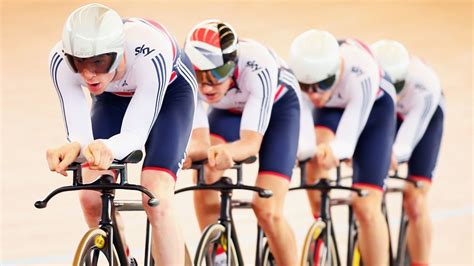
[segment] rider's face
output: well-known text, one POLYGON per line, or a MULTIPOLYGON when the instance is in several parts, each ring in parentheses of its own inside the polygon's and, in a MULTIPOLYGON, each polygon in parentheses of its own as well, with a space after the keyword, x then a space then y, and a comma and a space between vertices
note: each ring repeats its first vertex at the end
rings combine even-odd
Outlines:
POLYGON ((332 90, 328 90, 330 91, 322 92, 307 92, 307 94, 311 101, 317 108, 321 108, 325 106, 325 105, 329 100, 330 99, 332 94, 332 90))
POLYGON ((98 95, 104 92, 109 83, 113 80, 116 73, 116 71, 108 72, 115 59, 115 57, 108 54, 101 55, 89 58, 85 58, 71 57, 70 60, 74 67, 81 76, 90 92, 95 95, 98 95))
POLYGON ((103 93, 109 84, 113 79, 115 75, 115 71, 114 71, 110 73, 96 73, 86 68, 84 68, 80 73, 80 74, 82 78, 85 82, 88 89, 91 94, 95 95, 99 95, 103 93))
MULTIPOLYGON (((231 86, 232 80, 230 77, 226 79, 220 83, 215 82, 215 80, 208 80, 198 75, 206 75, 203 73, 197 72, 199 85, 199 90, 202 96, 204 96, 206 102, 210 104, 216 103, 220 101, 225 95, 231 86)), ((213 77, 208 77, 208 79, 213 79, 213 77)))

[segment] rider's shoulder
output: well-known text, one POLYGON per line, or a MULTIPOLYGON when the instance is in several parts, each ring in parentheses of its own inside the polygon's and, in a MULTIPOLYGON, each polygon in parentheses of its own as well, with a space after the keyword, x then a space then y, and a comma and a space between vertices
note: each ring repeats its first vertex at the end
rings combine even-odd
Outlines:
POLYGON ((56 60, 60 58, 63 58, 64 56, 62 45, 62 43, 63 42, 59 41, 58 42, 54 44, 54 45, 51 49, 49 55, 49 61, 53 60, 54 59, 56 60))
POLYGON ((407 81, 407 85, 412 85, 412 89, 416 89, 418 92, 426 94, 441 94, 441 87, 439 78, 435 71, 425 62, 420 58, 412 56, 410 62, 406 79, 407 81))
POLYGON ((171 54, 173 45, 173 41, 164 28, 160 28, 161 25, 155 22, 147 20, 135 18, 132 18, 127 20, 124 27, 126 43, 132 56, 137 57, 142 57, 147 58, 157 53, 162 53, 168 50, 171 54))
POLYGON ((277 70, 279 66, 277 62, 272 54, 268 48, 262 44, 256 41, 248 39, 239 40, 239 67, 240 71, 245 72, 253 73, 257 74, 266 69, 273 69, 277 70))

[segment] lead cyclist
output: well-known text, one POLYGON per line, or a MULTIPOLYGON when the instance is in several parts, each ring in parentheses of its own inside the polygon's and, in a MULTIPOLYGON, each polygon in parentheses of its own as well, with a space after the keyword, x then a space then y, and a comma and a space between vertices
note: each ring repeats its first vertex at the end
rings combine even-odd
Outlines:
MULTIPOLYGON (((62 39, 52 49, 50 55, 50 72, 54 86, 58 94, 66 130, 68 142, 62 146, 48 149, 47 158, 50 170, 66 175, 65 168, 75 160, 84 161, 84 182, 88 183, 108 169, 113 159, 122 159, 132 151, 144 148, 146 153, 141 174, 141 184, 157 196, 160 201, 159 207, 148 207, 146 195, 143 199, 143 205, 153 229, 153 257, 158 265, 184 265, 184 241, 176 219, 174 203, 174 189, 177 172, 180 168, 191 132, 196 99, 197 85, 191 63, 170 34, 160 23, 139 18, 122 19, 117 12, 108 7, 98 4, 88 4, 73 11, 64 25, 62 39), (82 88, 86 88, 92 99, 92 107, 89 106, 82 88)), ((83 191, 78 195, 88 227, 97 227, 100 218, 101 202, 97 191, 83 191)))

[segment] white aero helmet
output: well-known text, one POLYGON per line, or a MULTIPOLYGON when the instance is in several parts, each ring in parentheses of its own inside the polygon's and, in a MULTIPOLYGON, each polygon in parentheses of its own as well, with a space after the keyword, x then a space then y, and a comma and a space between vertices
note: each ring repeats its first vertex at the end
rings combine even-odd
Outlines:
POLYGON ((376 59, 383 69, 387 74, 390 78, 393 83, 396 83, 404 80, 407 74, 410 61, 409 54, 406 48, 400 43, 396 41, 390 40, 379 40, 371 45, 371 49, 376 59))
POLYGON ((340 63, 340 56, 339 45, 335 37, 329 32, 312 29, 301 34, 295 38, 291 45, 290 51, 289 66, 293 71, 299 82, 306 84, 313 84, 321 81, 336 75, 339 69, 340 63))
POLYGON ((184 50, 197 70, 209 70, 218 68, 230 62, 235 62, 237 60, 238 40, 236 33, 230 24, 217 20, 207 20, 198 24, 191 30, 186 39, 184 50))
POLYGON ((62 39, 63 51, 67 56, 69 65, 75 73, 77 71, 70 57, 88 58, 104 54, 110 54, 114 56, 114 60, 110 67, 108 72, 114 71, 120 62, 124 52, 124 36, 123 23, 121 17, 113 10, 101 4, 93 3, 81 7, 72 12, 68 18, 64 26, 62 39))

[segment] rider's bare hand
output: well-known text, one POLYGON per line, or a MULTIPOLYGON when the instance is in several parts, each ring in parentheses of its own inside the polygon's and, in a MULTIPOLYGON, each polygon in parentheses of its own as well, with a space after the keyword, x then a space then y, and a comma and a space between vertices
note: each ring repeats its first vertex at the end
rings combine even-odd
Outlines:
POLYGON ((80 153, 81 147, 78 142, 74 142, 63 145, 57 148, 48 149, 46 153, 48 164, 50 170, 61 174, 67 176, 66 170, 68 166, 76 160, 80 153))
POLYGON ((112 152, 105 144, 105 143, 100 140, 95 140, 84 148, 83 153, 89 165, 89 168, 93 170, 107 170, 110 166, 113 161, 114 157, 112 152))

